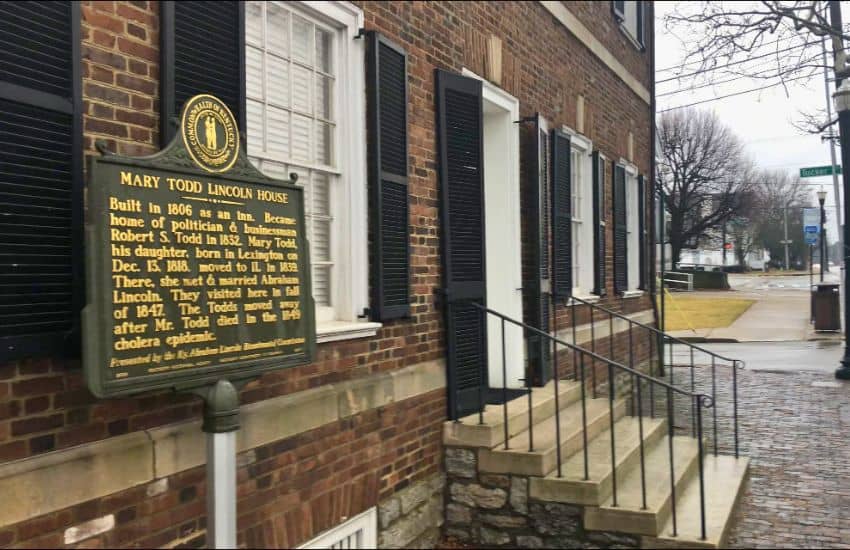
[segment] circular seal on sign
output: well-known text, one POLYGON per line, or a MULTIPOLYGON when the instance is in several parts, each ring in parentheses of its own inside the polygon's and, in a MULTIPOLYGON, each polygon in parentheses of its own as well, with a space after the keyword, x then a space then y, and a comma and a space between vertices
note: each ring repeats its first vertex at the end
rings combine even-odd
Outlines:
POLYGON ((220 100, 212 95, 200 94, 189 99, 184 105, 181 120, 181 130, 186 148, 195 163, 205 171, 218 173, 227 171, 232 167, 238 157, 239 145, 239 134, 235 118, 227 106, 220 100))

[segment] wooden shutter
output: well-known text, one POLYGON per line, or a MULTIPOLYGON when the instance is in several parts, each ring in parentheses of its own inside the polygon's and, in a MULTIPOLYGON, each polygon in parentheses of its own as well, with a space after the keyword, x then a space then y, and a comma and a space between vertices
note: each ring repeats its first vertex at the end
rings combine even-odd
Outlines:
POLYGON ((161 2, 161 145, 167 144, 173 136, 175 129, 171 119, 179 115, 183 105, 189 98, 201 93, 211 94, 222 100, 231 110, 237 119, 240 131, 244 134, 246 126, 245 77, 244 2, 229 0, 203 1, 182 0, 161 2))
POLYGON ((628 290, 628 239, 627 216, 626 187, 626 178, 625 167, 614 163, 613 216, 613 240, 615 293, 621 294, 628 290))
POLYGON ((0 353, 0 362, 30 355, 64 352, 74 355, 79 353, 79 309, 84 302, 82 264, 82 149, 79 3, 67 1, 51 2, 9 2, 0 4, 0 173, 0 353))
POLYGON ((449 415, 454 419, 478 410, 480 391, 485 391, 487 386, 487 318, 470 301, 486 306, 486 274, 483 163, 483 138, 482 87, 481 81, 436 69, 437 130, 439 169, 442 245, 448 378, 449 415))
POLYGON ((409 316, 409 243, 407 139, 407 59, 405 51, 376 32, 370 32, 368 37, 367 68, 370 222, 372 260, 371 265, 371 313, 374 320, 380 321, 409 316))
POLYGON ((552 273, 553 293, 556 300, 571 296, 572 292, 572 250, 571 235, 572 223, 571 200, 571 145, 570 136, 561 130, 556 129, 551 132, 551 160, 552 178, 551 182, 552 238, 552 273))
POLYGON ((592 155, 593 169, 593 216, 594 238, 594 294, 601 296, 606 295, 606 274, 605 270, 606 254, 606 247, 605 214, 604 210, 605 200, 605 158, 596 150, 592 155))
MULTIPOLYGON (((532 326, 548 333, 550 329, 550 305, 551 295, 549 238, 550 226, 550 176, 549 172, 550 160, 549 147, 550 141, 539 113, 534 114, 533 123, 524 128, 525 141, 523 164, 525 168, 524 207, 523 217, 526 221, 528 244, 530 251, 530 268, 523 284, 523 290, 527 311, 526 322, 532 326)), ((537 333, 527 333, 529 365, 535 384, 542 385, 552 378, 549 343, 537 333)))
POLYGON ((648 268, 647 255, 646 206, 645 180, 643 175, 638 175, 637 200, 637 204, 639 251, 639 275, 638 288, 644 290, 647 288, 647 266, 648 268))

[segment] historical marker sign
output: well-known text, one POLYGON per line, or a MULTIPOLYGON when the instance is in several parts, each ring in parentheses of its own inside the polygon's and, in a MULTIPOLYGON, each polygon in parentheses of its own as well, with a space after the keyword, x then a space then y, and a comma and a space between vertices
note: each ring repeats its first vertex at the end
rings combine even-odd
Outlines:
POLYGON ((195 96, 184 105, 180 132, 166 149, 151 157, 129 158, 109 154, 90 159, 87 219, 87 281, 88 305, 84 314, 84 366, 87 383, 95 395, 104 397, 165 388, 186 389, 210 384, 221 378, 235 380, 253 377, 264 371, 311 361, 315 344, 315 326, 304 215, 303 190, 291 182, 273 180, 260 173, 244 158, 234 117, 223 103, 211 96, 195 96))

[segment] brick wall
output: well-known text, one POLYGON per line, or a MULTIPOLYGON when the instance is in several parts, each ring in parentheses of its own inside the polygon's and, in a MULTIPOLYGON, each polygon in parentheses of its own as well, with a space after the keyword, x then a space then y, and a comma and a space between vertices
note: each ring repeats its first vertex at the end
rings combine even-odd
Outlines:
MULTIPOLYGON (((495 35, 502 39, 503 71, 501 87, 519 99, 522 116, 539 111, 551 124, 576 127, 576 97, 582 93, 586 102, 586 133, 608 158, 626 157, 626 134, 630 129, 635 135, 635 162, 644 174, 650 171, 649 108, 538 3, 406 2, 361 2, 367 28, 378 29, 409 51, 409 181, 412 318, 386 323, 374 338, 319 345, 315 363, 265 375, 242 391, 243 404, 443 358, 442 313, 434 307, 434 291, 441 287, 434 107, 434 67, 460 72, 463 66, 483 75, 486 38, 495 35)), ((240 469, 240 541, 250 545, 293 545, 340 519, 327 511, 343 502, 340 515, 355 513, 439 468, 439 424, 446 414, 444 392, 434 392, 419 400, 410 400, 253 451, 254 460, 240 469)), ((0 463, 200 416, 199 399, 162 393, 118 400, 97 400, 85 389, 78 361, 53 357, 0 364, 0 463)), ((82 47, 85 155, 95 154, 94 141, 104 139, 110 150, 127 155, 149 154, 159 149, 159 5, 155 2, 82 2, 82 47)), ((187 539, 203 527, 203 469, 196 469, 167 478, 168 490, 152 498, 140 487, 0 530, 0 545, 60 545, 65 528, 114 513, 117 526, 90 541, 108 546, 138 543, 147 546, 187 539)), ((641 81, 648 81, 648 54, 633 53, 624 61, 641 81)), ((586 3, 579 16, 611 17, 607 3, 586 3)), ((612 296, 606 303, 632 312, 650 307, 647 299, 620 302, 612 296)), ((609 258, 609 295, 612 272, 609 258)))

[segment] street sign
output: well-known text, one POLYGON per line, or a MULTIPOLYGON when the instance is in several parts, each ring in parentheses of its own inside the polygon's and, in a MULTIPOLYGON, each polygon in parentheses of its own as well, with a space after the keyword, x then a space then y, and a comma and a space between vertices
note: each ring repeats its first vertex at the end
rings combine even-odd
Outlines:
POLYGON ((315 344, 315 326, 304 210, 304 190, 292 181, 275 181, 256 170, 245 157, 233 115, 219 99, 201 94, 189 100, 183 110, 181 131, 163 151, 150 157, 130 158, 109 154, 89 159, 87 250, 88 305, 83 314, 85 376, 92 393, 103 398, 171 388, 182 390, 211 385, 224 378, 236 382, 256 377, 265 371, 311 362, 315 344))
POLYGON ((816 177, 832 175, 834 169, 836 174, 842 174, 840 164, 835 166, 826 166, 808 167, 800 168, 800 178, 811 177, 816 177))
POLYGON ((820 230, 820 212, 818 208, 803 208, 803 228, 804 234, 818 234, 820 230))
POLYGON ((808 245, 817 245, 819 240, 818 234, 814 233, 807 233, 805 236, 805 244, 808 245))

